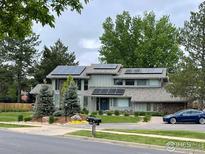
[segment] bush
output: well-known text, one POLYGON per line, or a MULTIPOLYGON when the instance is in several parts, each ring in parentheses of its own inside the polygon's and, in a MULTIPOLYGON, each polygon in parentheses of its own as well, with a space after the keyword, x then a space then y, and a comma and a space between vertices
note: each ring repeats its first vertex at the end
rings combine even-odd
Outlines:
POLYGON ((82 111, 84 115, 85 114, 88 115, 89 113, 89 111, 85 108, 84 107, 82 111))
POLYGON ((103 115, 103 111, 101 109, 98 113, 99 115, 103 115))
POLYGON ((115 110, 114 113, 117 117, 118 116, 120 115, 120 112, 117 110, 115 110))
POLYGON ((130 114, 126 112, 125 111, 124 116, 129 116, 130 114))
POLYGON ((96 116, 97 114, 97 112, 93 112, 90 114, 96 116))
POLYGON ((24 120, 24 122, 31 121, 32 119, 32 117, 25 117, 24 120))
POLYGON ((110 116, 112 116, 113 112, 111 111, 107 111, 107 115, 110 116))
POLYGON ((154 116, 164 116, 165 114, 161 112, 135 112, 134 115, 137 115, 138 113, 138 116, 145 116, 149 114, 149 115, 154 116))
POLYGON ((54 116, 49 116, 49 121, 48 119, 49 124, 50 124, 54 123, 55 120, 54 116))
POLYGON ((147 115, 143 117, 143 122, 149 122, 151 120, 151 116, 149 115, 147 115))
POLYGON ((63 114, 65 113, 61 110, 58 110, 54 112, 53 115, 53 116, 58 117, 65 115, 63 114))
POLYGON ((138 112, 134 112, 134 116, 137 117, 139 116, 139 113, 138 112))
POLYGON ((18 115, 18 120, 17 118, 18 122, 23 121, 23 115, 18 115))

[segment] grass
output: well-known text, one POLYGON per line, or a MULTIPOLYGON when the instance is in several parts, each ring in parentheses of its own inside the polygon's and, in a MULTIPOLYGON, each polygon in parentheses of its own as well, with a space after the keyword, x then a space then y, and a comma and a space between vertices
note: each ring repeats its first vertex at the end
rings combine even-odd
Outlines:
POLYGON ((192 138, 201 139, 205 139, 205 133, 203 132, 186 131, 182 130, 184 131, 180 130, 172 130, 174 131, 170 130, 129 130, 113 129, 108 129, 106 130, 117 131, 123 132, 134 133, 150 134, 160 135, 169 136, 179 137, 192 138))
MULTIPOLYGON (((205 150, 205 143, 190 142, 174 140, 166 139, 157 138, 147 137, 138 136, 130 135, 125 135, 113 134, 109 133, 97 132, 96 137, 97 138, 113 140, 119 141, 123 141, 136 143, 147 144, 163 146, 165 146, 170 142, 174 142, 176 146, 176 148, 183 148, 192 149, 205 150)), ((83 130, 75 132, 69 134, 71 135, 75 135, 80 136, 91 137, 91 132, 89 131, 83 130)))
POLYGON ((8 122, 17 121, 18 115, 23 115, 24 117, 28 117, 32 115, 32 112, 0 112, 0 122, 8 122))
POLYGON ((110 116, 98 115, 95 117, 102 119, 102 123, 136 123, 140 121, 141 119, 140 117, 136 117, 124 116, 110 116))
POLYGON ((8 124, 0 123, 0 128, 15 128, 28 127, 32 127, 34 126, 24 125, 20 125, 12 124, 8 124))

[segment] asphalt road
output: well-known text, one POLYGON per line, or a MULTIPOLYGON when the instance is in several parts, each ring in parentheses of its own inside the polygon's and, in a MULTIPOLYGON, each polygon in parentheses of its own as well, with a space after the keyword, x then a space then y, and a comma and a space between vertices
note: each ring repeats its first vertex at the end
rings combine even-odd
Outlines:
POLYGON ((89 141, 84 139, 75 139, 59 137, 38 136, 18 133, 0 130, 0 154, 163 154, 170 153, 165 150, 146 149, 142 147, 132 147, 126 146, 107 143, 101 143, 93 141, 89 141))

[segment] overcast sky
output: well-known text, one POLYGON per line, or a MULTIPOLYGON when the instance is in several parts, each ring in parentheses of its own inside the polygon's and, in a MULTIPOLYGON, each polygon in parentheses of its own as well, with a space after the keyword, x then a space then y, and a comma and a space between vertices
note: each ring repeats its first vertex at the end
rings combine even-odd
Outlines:
POLYGON ((80 65, 88 65, 92 63, 98 63, 98 57, 99 53, 98 50, 100 46, 99 36, 103 33, 102 24, 107 17, 109 16, 114 19, 116 15, 122 13, 124 10, 129 11, 132 16, 142 15, 144 11, 154 11, 158 18, 164 15, 169 15, 171 22, 177 26, 182 26, 185 20, 189 19, 190 15, 190 11, 195 11, 198 9, 198 5, 204 0, 140 0, 91 0, 84 8, 81 14, 74 12, 69 11, 64 12, 61 16, 56 19, 56 24, 55 28, 51 28, 48 26, 43 27, 38 24, 34 24, 33 29, 37 34, 40 34, 40 38, 42 41, 40 48, 41 50, 44 45, 48 46, 53 45, 54 42, 60 38, 65 45, 69 47, 70 50, 75 52, 77 59, 80 63, 80 65))

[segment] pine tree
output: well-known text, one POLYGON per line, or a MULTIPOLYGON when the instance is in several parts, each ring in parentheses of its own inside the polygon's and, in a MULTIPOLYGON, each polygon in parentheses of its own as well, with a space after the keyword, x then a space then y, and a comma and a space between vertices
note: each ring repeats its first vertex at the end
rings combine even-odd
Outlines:
POLYGON ((69 116, 71 116, 75 114, 80 112, 80 108, 78 96, 77 91, 77 87, 74 81, 72 81, 68 89, 65 94, 64 99, 64 112, 66 117, 69 116))
POLYGON ((40 91, 40 93, 37 98, 37 103, 35 105, 34 113, 34 117, 38 118, 39 117, 48 116, 52 115, 55 110, 55 107, 53 103, 53 95, 50 91, 48 86, 47 85, 43 85, 40 91))

